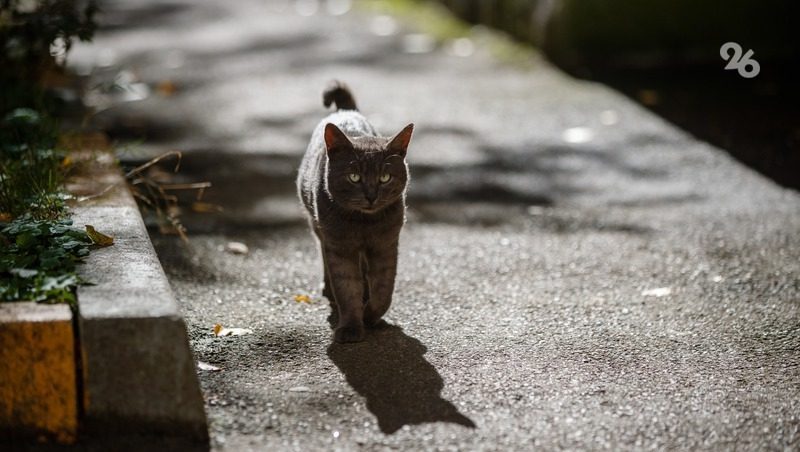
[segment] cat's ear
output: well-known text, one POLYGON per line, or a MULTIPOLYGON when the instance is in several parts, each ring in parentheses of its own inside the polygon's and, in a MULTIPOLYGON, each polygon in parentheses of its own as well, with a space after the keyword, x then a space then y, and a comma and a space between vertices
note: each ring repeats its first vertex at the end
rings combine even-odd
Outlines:
POLYGON ((412 123, 407 126, 391 139, 387 147, 387 149, 404 157, 406 156, 408 146, 410 142, 414 126, 412 123))
POLYGON ((335 125, 331 123, 325 125, 324 138, 327 152, 330 152, 334 150, 347 149, 352 149, 352 143, 344 133, 335 125))

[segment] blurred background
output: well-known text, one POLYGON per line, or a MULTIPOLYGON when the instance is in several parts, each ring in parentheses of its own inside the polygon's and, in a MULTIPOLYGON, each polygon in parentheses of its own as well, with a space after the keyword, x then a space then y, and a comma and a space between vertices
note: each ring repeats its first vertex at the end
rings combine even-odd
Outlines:
MULTIPOLYGON (((741 0, 725 2, 655 1, 644 3, 632 0, 594 1, 548 0, 450 0, 428 1, 277 0, 261 2, 261 10, 293 10, 302 18, 320 14, 343 15, 354 9, 401 13, 424 25, 421 33, 402 40, 403 53, 419 57, 441 46, 454 53, 471 52, 469 36, 480 35, 484 27, 506 34, 521 45, 532 45, 551 62, 575 77, 598 81, 612 87, 686 131, 731 153, 734 157, 782 185, 798 189, 800 170, 799 91, 794 84, 800 74, 800 46, 796 31, 800 9, 794 2, 741 0), (752 79, 740 76, 736 70, 721 70, 720 45, 734 40, 760 64, 760 73, 752 79), (432 13, 441 5, 466 22, 458 24, 432 13)), ((81 74, 92 74, 90 86, 100 83, 131 91, 126 96, 133 99, 145 85, 133 85, 131 78, 149 78, 158 67, 178 71, 195 48, 212 60, 213 45, 232 51, 236 41, 258 46, 258 26, 242 24, 239 37, 228 36, 217 27, 186 48, 169 44, 169 39, 155 33, 137 34, 150 41, 104 46, 95 62, 82 60, 80 47, 71 60, 81 74), (125 68, 121 73, 109 74, 109 59, 131 57, 138 66, 125 68), (145 60, 144 48, 152 49, 145 60)), ((175 2, 152 5, 129 2, 97 2, 102 33, 166 23, 187 24, 204 20, 187 3, 175 2)), ((117 122, 109 125, 101 120, 97 124, 115 141, 152 142, 158 134, 169 134, 169 119, 147 131, 123 127, 117 122)), ((372 29, 372 39, 382 40, 399 32, 392 18, 363 26, 372 29)), ((155 86, 149 86, 150 94, 168 94, 177 87, 167 73, 159 73, 155 86)), ((270 44, 275 51, 282 41, 300 52, 312 37, 301 43, 295 29, 270 44)), ((334 62, 330 56, 306 55, 308 64, 334 62)), ((93 109, 93 100, 104 99, 94 91, 83 97, 93 109)), ((367 64, 346 51, 341 55, 356 64, 367 64)), ((63 19, 63 26, 79 26, 75 19, 63 19)), ((235 49, 241 54, 246 50, 254 56, 259 48, 235 49)), ((298 19, 294 27, 315 26, 298 19)), ((92 24, 84 24, 80 30, 86 36, 92 24)), ((36 2, 19 2, 20 8, 28 8, 36 2)), ((193 81, 187 81, 181 88, 188 89, 193 81)), ((336 38, 337 30, 330 30, 329 36, 336 38)))
MULTIPOLYGON (((10 0, 3 1, 3 111, 28 102, 39 80, 47 87, 45 96, 35 96, 45 109, 58 109, 57 119, 72 129, 102 133, 133 166, 170 149, 212 155, 228 150, 265 151, 287 157, 287 169, 305 146, 306 135, 321 113, 314 93, 331 78, 347 79, 375 110, 374 120, 381 129, 387 117, 414 117, 418 110, 428 109, 437 120, 422 126, 422 145, 441 148, 439 157, 416 156, 419 165, 485 160, 485 149, 504 145, 496 140, 464 143, 470 132, 484 138, 499 130, 485 114, 466 111, 459 125, 441 116, 449 97, 466 95, 490 101, 491 90, 464 90, 448 85, 408 107, 373 93, 406 94, 419 88, 414 68, 427 69, 442 61, 443 70, 429 70, 429 79, 454 77, 467 83, 499 60, 517 66, 554 64, 571 76, 607 85, 696 137, 718 147, 785 187, 800 187, 800 137, 797 81, 800 50, 796 33, 798 5, 780 0, 712 2, 673 1, 467 0, 416 1, 286 0, 239 2, 231 8, 179 2, 54 1, 10 0), (744 78, 720 56, 721 45, 732 41, 742 51, 736 57, 742 65, 752 58, 759 66, 758 76, 744 78), (491 55, 488 60, 474 62, 482 51, 491 55), (85 44, 96 30, 96 45, 85 44), (360 13, 362 20, 344 20, 360 13), (60 67, 68 60, 70 74, 60 67), (123 155, 134 148, 138 156, 123 155), (403 28, 412 22, 417 30, 403 28)), ((519 190, 500 182, 474 190, 468 196, 510 196, 519 190)), ((553 186, 515 194, 536 202, 553 197, 553 186)), ((611 108, 601 122, 615 122, 619 112, 611 108)), ((425 196, 424 182, 411 194, 425 196)), ((531 108, 547 103, 547 92, 531 108)), ((534 141, 545 135, 532 131, 534 141)), ((524 121, 515 127, 530 129, 524 121)))
MULTIPOLYGON (((424 1, 277 0, 198 8, 186 3, 100 2, 100 45, 74 47, 69 62, 85 82, 80 99, 95 114, 82 124, 106 134, 120 148, 139 152, 124 158, 132 167, 171 148, 194 153, 178 182, 211 181, 218 186, 207 198, 213 204, 228 204, 227 220, 245 219, 251 206, 264 219, 297 218, 293 207, 275 199, 253 207, 249 200, 222 193, 243 184, 257 186, 263 200, 288 189, 296 157, 305 149, 308 132, 320 117, 316 91, 334 77, 349 82, 379 130, 393 130, 398 125, 387 121, 431 115, 418 132, 420 148, 437 148, 437 153, 411 155, 418 176, 410 195, 428 203, 447 196, 463 200, 502 200, 547 206, 561 197, 578 197, 575 182, 531 179, 511 183, 507 177, 492 176, 492 149, 507 145, 491 136, 508 129, 537 143, 548 135, 529 121, 509 117, 508 103, 471 83, 500 62, 518 66, 555 64, 571 76, 609 86, 687 132, 722 149, 783 186, 797 188, 800 166, 797 100, 798 46, 794 30, 797 8, 792 2, 739 0, 722 5, 714 2, 556 1, 424 1), (726 67, 719 48, 732 39, 760 65, 759 75, 749 79, 726 67), (242 159, 261 161, 279 177, 261 185, 248 180, 265 178, 242 159), (407 95, 415 93, 415 102, 403 104, 383 94, 407 95), (220 153, 245 151, 246 156, 233 161, 221 158, 220 153), (228 172, 205 175, 224 161, 232 165, 228 172), (474 96, 476 101, 458 107, 450 98, 474 96), (461 118, 445 117, 447 108, 457 108, 461 118), (405 30, 405 23, 413 23, 417 29, 405 30)), ((579 112, 560 108, 551 150, 555 159, 559 146, 576 144, 560 135, 575 133, 574 140, 605 148, 607 135, 566 125, 586 122, 579 112)), ((549 102, 578 106, 585 96, 563 97, 534 89, 523 92, 530 97, 529 112, 547 125, 555 116, 531 113, 549 102)), ((617 123, 621 111, 611 108, 600 121, 617 123)), ((540 167, 550 165, 540 152, 540 167)), ((640 126, 627 119, 622 126, 640 126)), ((639 128, 645 145, 648 133, 639 128)), ((560 179, 580 179, 564 173, 560 179)), ((590 178, 604 177, 587 170, 590 178)))
POLYGON ((783 185, 800 189, 800 119, 798 105, 800 91, 795 82, 800 74, 800 40, 797 32, 800 10, 795 2, 778 0, 758 1, 747 0, 717 1, 661 0, 644 2, 633 0, 533 0, 521 1, 441 0, 454 12, 467 21, 500 29, 521 40, 532 43, 542 50, 550 60, 577 77, 601 81, 619 90, 680 127, 730 152, 739 160, 783 185), (754 81, 740 76, 734 71, 720 71, 720 45, 733 40, 747 50, 752 49, 761 69, 754 81))

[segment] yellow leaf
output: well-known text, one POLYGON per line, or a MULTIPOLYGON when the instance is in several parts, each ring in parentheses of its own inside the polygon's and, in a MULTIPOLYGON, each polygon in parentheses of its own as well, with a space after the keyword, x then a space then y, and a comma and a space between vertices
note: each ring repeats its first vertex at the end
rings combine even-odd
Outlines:
POLYGON ((214 335, 218 337, 233 336, 238 336, 252 333, 252 330, 243 328, 228 328, 224 327, 220 324, 215 324, 213 329, 214 335))
POLYGON ((298 303, 302 302, 310 304, 312 302, 311 298, 307 295, 302 294, 304 295, 295 295, 294 298, 295 302, 299 302, 298 303))
POLYGON ((643 89, 638 92, 638 100, 646 106, 655 106, 659 104, 661 99, 658 91, 650 89, 643 89))
POLYGON ((199 213, 218 213, 223 211, 222 207, 218 205, 210 203, 202 202, 197 201, 197 202, 192 203, 191 207, 192 211, 199 213))
POLYGON ((85 225, 86 231, 87 234, 94 244, 101 246, 108 246, 113 245, 114 241, 113 237, 103 234, 95 230, 95 228, 91 225, 85 225))
POLYGON ((157 89, 158 93, 165 97, 173 96, 177 91, 177 87, 173 81, 169 80, 163 80, 157 85, 157 89))

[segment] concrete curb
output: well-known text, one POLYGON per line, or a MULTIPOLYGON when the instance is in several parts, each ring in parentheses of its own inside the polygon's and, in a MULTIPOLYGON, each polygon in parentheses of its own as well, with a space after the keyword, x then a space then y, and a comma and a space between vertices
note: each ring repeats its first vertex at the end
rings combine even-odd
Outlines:
POLYGON ((77 436, 79 407, 78 402, 73 317, 68 305, 43 305, 30 302, 0 303, 0 402, 0 439, 13 441, 22 437, 51 438, 62 443, 73 443, 77 436))
POLYGON ((98 437, 116 434, 151 435, 166 435, 184 438, 199 445, 208 443, 208 435, 204 407, 185 325, 162 268, 153 248, 138 209, 116 165, 107 165, 99 178, 93 171, 92 180, 114 185, 115 189, 100 198, 73 208, 73 219, 76 226, 92 225, 114 238, 114 245, 93 251, 80 269, 81 276, 95 285, 79 287, 78 292, 79 315, 78 324, 83 364, 84 428, 87 435, 98 437))
POLYGON ((73 155, 93 168, 86 175, 72 177, 67 188, 76 195, 105 193, 99 197, 72 207, 74 226, 92 225, 115 239, 115 245, 94 250, 78 270, 81 276, 92 284, 77 288, 78 307, 76 314, 68 305, 51 305, 22 302, 0 304, 0 441, 23 441, 30 438, 67 444, 88 438, 90 444, 107 443, 117 448, 157 438, 184 449, 208 449, 208 433, 203 401, 185 325, 163 270, 152 246, 141 215, 111 154, 73 155))

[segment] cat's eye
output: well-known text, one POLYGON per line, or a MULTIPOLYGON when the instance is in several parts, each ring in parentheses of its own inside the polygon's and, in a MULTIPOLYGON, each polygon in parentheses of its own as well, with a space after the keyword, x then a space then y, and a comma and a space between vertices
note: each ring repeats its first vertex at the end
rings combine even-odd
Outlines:
POLYGON ((361 177, 358 173, 349 173, 347 177, 349 181, 353 183, 357 183, 360 181, 361 177))
POLYGON ((380 175, 379 181, 382 183, 388 183, 391 178, 391 174, 389 173, 384 173, 380 175))

